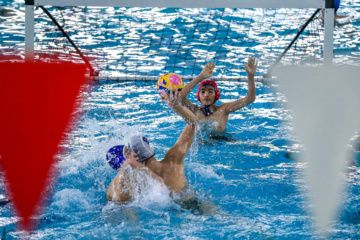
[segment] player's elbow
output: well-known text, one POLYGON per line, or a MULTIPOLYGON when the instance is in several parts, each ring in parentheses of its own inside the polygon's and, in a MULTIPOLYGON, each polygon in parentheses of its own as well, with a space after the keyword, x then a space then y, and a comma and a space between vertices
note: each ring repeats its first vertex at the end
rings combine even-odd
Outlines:
POLYGON ((196 116, 195 116, 192 121, 194 126, 195 126, 199 123, 200 119, 196 116))
POLYGON ((250 95, 248 96, 247 97, 247 104, 249 104, 255 102, 256 98, 256 95, 250 95))
POLYGON ((253 95, 250 99, 251 103, 255 102, 256 98, 255 94, 254 97, 253 95))
POLYGON ((196 127, 198 124, 199 123, 198 120, 195 120, 193 119, 187 122, 188 123, 190 127, 196 127))
POLYGON ((192 116, 191 116, 187 118, 185 118, 185 119, 187 123, 188 124, 192 127, 195 127, 199 122, 200 121, 198 117, 194 115, 192 116))

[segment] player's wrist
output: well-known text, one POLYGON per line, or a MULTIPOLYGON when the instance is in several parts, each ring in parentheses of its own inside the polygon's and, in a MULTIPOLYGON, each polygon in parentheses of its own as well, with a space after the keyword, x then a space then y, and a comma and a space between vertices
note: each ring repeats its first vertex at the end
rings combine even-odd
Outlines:
POLYGON ((171 108, 175 111, 177 111, 181 110, 182 106, 179 104, 175 105, 174 104, 171 108))
POLYGON ((198 76, 198 80, 197 78, 198 82, 199 82, 207 78, 206 74, 204 73, 200 73, 198 76))
POLYGON ((247 73, 249 79, 250 78, 254 78, 255 74, 249 73, 247 73))

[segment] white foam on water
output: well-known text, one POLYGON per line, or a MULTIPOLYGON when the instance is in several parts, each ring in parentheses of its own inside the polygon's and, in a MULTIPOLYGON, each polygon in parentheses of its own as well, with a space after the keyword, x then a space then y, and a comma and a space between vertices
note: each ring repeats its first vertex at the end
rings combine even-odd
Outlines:
MULTIPOLYGON (((142 133, 147 134, 140 128, 143 126, 130 126, 118 123, 116 120, 112 119, 104 126, 100 126, 96 120, 88 120, 86 123, 89 133, 91 133, 90 139, 92 151, 94 153, 93 158, 97 161, 101 160, 106 162, 105 156, 106 152, 112 147, 116 145, 125 145, 131 137, 137 134, 142 133), (105 135, 105 138, 98 138, 96 133, 101 133, 105 135)), ((126 175, 127 173, 133 181, 133 186, 135 186, 134 193, 134 201, 130 204, 133 206, 137 206, 146 207, 154 204, 155 203, 162 207, 171 203, 170 195, 170 191, 162 184, 143 171, 126 166, 124 169, 126 175)), ((109 168, 106 163, 105 166, 109 168)))
POLYGON ((50 207, 54 207, 62 210, 63 211, 71 211, 75 209, 78 211, 85 211, 92 210, 93 208, 92 202, 92 198, 88 196, 87 195, 87 194, 78 189, 63 189, 63 190, 56 192, 53 197, 53 201, 50 207))
POLYGON ((138 206, 146 208, 150 206, 152 207, 155 205, 164 207, 172 205, 172 200, 170 196, 170 192, 166 186, 150 176, 150 175, 138 169, 134 169, 129 166, 124 168, 125 174, 129 174, 131 181, 131 186, 133 186, 134 199, 131 204, 133 206, 138 206))
POLYGON ((200 177, 206 179, 219 179, 224 180, 224 176, 222 175, 218 175, 215 171, 215 169, 211 166, 209 166, 194 162, 195 163, 191 163, 190 167, 192 172, 197 174, 200 177))
MULTIPOLYGON (((140 126, 131 126, 120 123, 113 119, 105 123, 99 121, 95 119, 85 119, 80 127, 75 131, 76 139, 85 139, 82 141, 74 142, 75 146, 72 146, 73 151, 64 157, 62 161, 58 164, 60 176, 60 180, 59 185, 67 188, 54 193, 52 206, 61 209, 75 209, 78 207, 85 210, 98 206, 99 202, 99 191, 104 197, 111 179, 116 176, 116 172, 108 164, 106 160, 106 152, 112 147, 116 145, 125 145, 131 136, 142 133, 140 126), (78 189, 69 189, 73 184, 78 189), (78 206, 74 203, 78 201, 78 206)), ((152 204, 156 203, 160 206, 164 206, 171 203, 170 194, 168 189, 157 181, 141 171, 133 170, 131 168, 126 171, 135 179, 137 179, 135 191, 135 201, 131 202, 135 206, 147 207, 152 204)))
POLYGON ((122 124, 113 119, 104 124, 95 119, 85 119, 81 127, 75 132, 77 141, 71 147, 75 150, 68 155, 64 157, 63 161, 59 164, 61 168, 61 176, 77 173, 79 169, 83 169, 89 167, 90 164, 102 161, 106 164, 106 152, 112 147, 116 145, 124 145, 127 143, 131 136, 140 133, 139 128, 126 125, 127 124, 122 124))

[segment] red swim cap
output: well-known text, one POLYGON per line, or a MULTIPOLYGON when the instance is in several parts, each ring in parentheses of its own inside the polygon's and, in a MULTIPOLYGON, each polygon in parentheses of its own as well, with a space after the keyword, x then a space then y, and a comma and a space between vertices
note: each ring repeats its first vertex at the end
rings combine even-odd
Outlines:
POLYGON ((200 82, 198 90, 196 94, 197 100, 201 102, 200 99, 200 90, 202 86, 207 85, 211 85, 214 89, 215 93, 215 97, 214 104, 220 97, 220 92, 217 87, 217 84, 212 80, 202 80, 204 81, 200 82))

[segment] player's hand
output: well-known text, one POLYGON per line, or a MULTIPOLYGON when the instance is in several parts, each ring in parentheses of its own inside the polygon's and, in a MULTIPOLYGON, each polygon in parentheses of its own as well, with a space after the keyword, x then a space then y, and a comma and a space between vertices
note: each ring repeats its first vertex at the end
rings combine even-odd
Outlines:
POLYGON ((256 57, 250 57, 247 64, 245 64, 245 69, 248 75, 254 76, 256 72, 258 64, 258 63, 255 58, 256 57))
POLYGON ((162 99, 170 108, 174 108, 178 106, 180 104, 181 100, 181 92, 175 91, 170 91, 170 95, 168 95, 164 93, 161 94, 163 98, 162 99))
POLYGON ((203 69, 200 74, 201 77, 205 79, 210 78, 213 74, 214 69, 216 65, 214 64, 216 63, 207 63, 205 67, 203 69))

